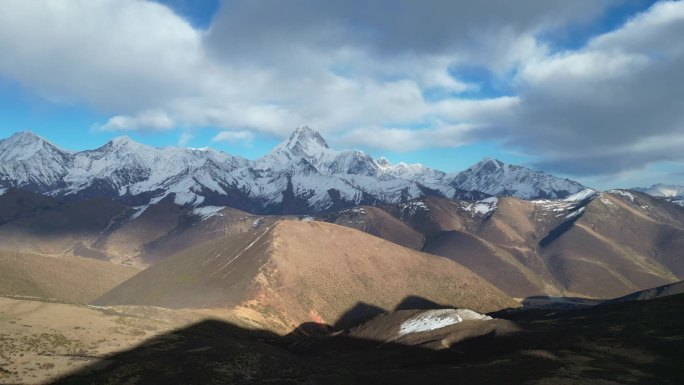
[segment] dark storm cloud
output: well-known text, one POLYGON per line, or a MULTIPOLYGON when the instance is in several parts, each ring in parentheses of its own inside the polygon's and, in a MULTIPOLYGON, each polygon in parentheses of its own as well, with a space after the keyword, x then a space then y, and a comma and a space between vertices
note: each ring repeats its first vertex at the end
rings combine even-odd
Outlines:
POLYGON ((520 104, 507 124, 502 124, 486 134, 506 138, 505 143, 541 157, 537 167, 578 175, 608 174, 642 167, 653 162, 684 160, 684 153, 681 149, 684 142, 684 91, 679 85, 684 83, 684 45, 674 36, 684 36, 684 8, 682 3, 662 3, 652 9, 648 14, 634 20, 619 30, 595 39, 583 50, 552 56, 530 63, 521 71, 519 92, 520 104))
POLYGON ((397 0, 328 2, 313 0, 280 1, 276 0, 253 0, 249 1, 227 1, 222 8, 208 37, 211 46, 229 56, 247 53, 275 51, 295 45, 328 49, 344 46, 363 47, 379 54, 397 55, 414 54, 436 54, 453 53, 455 49, 463 50, 477 48, 484 35, 499 35, 503 32, 512 37, 547 26, 554 28, 570 22, 575 23, 593 19, 608 3, 584 0, 570 2, 562 1, 534 0, 510 1, 506 0, 474 1, 429 0, 425 1, 397 0))

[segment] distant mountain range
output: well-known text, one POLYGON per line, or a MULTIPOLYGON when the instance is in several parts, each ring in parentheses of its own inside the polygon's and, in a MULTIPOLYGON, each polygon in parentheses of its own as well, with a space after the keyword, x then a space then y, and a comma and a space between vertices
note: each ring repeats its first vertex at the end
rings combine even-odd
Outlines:
POLYGON ((339 151, 331 149, 319 133, 305 126, 295 130, 288 139, 259 159, 249 160, 210 149, 191 149, 173 147, 155 148, 138 143, 125 136, 116 138, 97 149, 75 152, 64 150, 29 132, 20 132, 0 142, 0 189, 19 188, 49 196, 71 200, 96 197, 113 198, 127 205, 143 208, 172 195, 176 204, 194 207, 210 205, 228 206, 256 213, 296 214, 313 213, 358 205, 395 204, 426 196, 434 196, 452 199, 477 200, 492 196, 511 196, 525 199, 562 198, 585 188, 581 184, 545 173, 487 158, 460 173, 447 173, 418 164, 392 163, 383 158, 375 159, 361 151, 339 151))
POLYGON ((633 190, 640 191, 655 197, 670 201, 684 207, 684 186, 674 185, 660 184, 656 184, 648 188, 633 188, 633 190))

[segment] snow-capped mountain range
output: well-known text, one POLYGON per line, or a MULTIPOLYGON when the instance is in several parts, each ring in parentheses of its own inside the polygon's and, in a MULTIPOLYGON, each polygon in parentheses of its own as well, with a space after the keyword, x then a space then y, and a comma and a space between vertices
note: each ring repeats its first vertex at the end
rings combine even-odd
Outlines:
POLYGON ((455 199, 475 200, 494 195, 513 196, 525 199, 562 198, 583 189, 582 184, 519 166, 507 165, 495 159, 485 159, 461 173, 447 173, 417 164, 392 164, 384 158, 374 159, 362 151, 339 151, 331 149, 318 132, 304 126, 295 130, 288 139, 259 159, 249 160, 210 149, 190 149, 173 147, 155 148, 135 142, 126 136, 116 138, 97 149, 78 152, 66 151, 29 132, 20 132, 0 142, 0 188, 20 188, 52 196, 74 199, 93 197, 115 198, 134 206, 144 206, 172 195, 177 204, 191 206, 222 205, 260 213, 309 213, 362 204, 372 205, 405 202, 428 194, 455 199))
POLYGON ((648 188, 635 188, 632 190, 643 192, 652 196, 664 199, 670 201, 684 207, 684 186, 674 185, 660 184, 656 184, 648 188))

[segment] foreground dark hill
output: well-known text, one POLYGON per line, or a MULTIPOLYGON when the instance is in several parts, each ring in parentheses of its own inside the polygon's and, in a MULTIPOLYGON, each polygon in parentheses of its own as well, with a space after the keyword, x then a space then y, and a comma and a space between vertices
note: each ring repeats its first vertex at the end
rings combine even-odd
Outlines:
MULTIPOLYGON (((479 274, 512 296, 521 298, 538 295, 603 298, 618 297, 635 291, 679 281, 684 277, 684 259, 681 251, 684 245, 684 208, 642 193, 619 190, 601 193, 586 190, 562 200, 548 200, 526 201, 513 198, 491 198, 478 202, 456 201, 431 197, 398 205, 382 206, 383 210, 423 236, 423 251, 452 259, 479 274)), ((323 216, 325 220, 372 232, 374 219, 368 214, 358 213, 350 222, 347 212, 323 216)), ((375 235, 387 238, 400 238, 406 231, 402 226, 393 224, 375 235)))
MULTIPOLYGON (((414 334, 409 345, 380 339, 357 338, 352 333, 298 341, 263 331, 251 331, 218 321, 207 321, 153 339, 133 349, 106 357, 107 365, 96 364, 53 383, 56 384, 89 384, 98 383, 121 384, 172 383, 194 384, 251 383, 307 384, 406 384, 429 383, 510 384, 678 384, 684 382, 684 368, 681 364, 684 353, 684 325, 680 321, 684 315, 684 294, 659 299, 624 303, 576 311, 548 313, 520 312, 515 320, 467 321, 446 328, 414 334), (493 332, 483 333, 489 327, 493 332)), ((408 313, 382 316, 392 322, 401 322, 408 313)), ((368 324, 384 323, 381 317, 368 324)))
POLYGON ((350 317, 343 322, 350 322, 396 308, 407 297, 422 298, 423 301, 453 307, 463 307, 482 312, 517 306, 517 303, 477 275, 448 259, 414 251, 356 230, 320 222, 280 221, 255 233, 245 233, 222 238, 182 251, 155 264, 95 301, 99 305, 151 305, 180 308, 236 307, 247 316, 256 312, 276 330, 290 330, 303 322, 336 325, 346 313, 350 317), (362 301, 366 307, 356 307, 362 301))

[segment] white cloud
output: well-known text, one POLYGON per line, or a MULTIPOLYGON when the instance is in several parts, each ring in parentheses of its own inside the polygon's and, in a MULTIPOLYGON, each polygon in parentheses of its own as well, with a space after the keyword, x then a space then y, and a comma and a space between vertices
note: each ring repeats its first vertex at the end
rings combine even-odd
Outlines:
POLYGON ((99 130, 106 131, 166 131, 174 128, 175 124, 173 120, 168 115, 162 111, 156 110, 151 110, 149 111, 144 111, 134 116, 130 116, 118 115, 111 118, 104 124, 98 127, 99 130))
POLYGON ((458 124, 454 125, 439 123, 432 128, 426 129, 390 128, 380 127, 366 127, 353 130, 339 138, 338 143, 353 145, 357 143, 362 143, 375 148, 393 151, 413 151, 426 148, 457 147, 467 142, 467 134, 477 127, 469 124, 458 124))
POLYGON ((586 47, 530 60, 522 65, 517 76, 519 104, 510 112, 507 124, 500 124, 493 130, 483 131, 481 135, 492 135, 502 139, 507 143, 539 157, 538 167, 578 175, 614 174, 629 170, 642 169, 655 162, 684 160, 684 153, 677 149, 684 138, 684 90, 672 85, 684 83, 684 46, 675 36, 684 36, 684 2, 661 2, 626 23, 620 28, 590 40, 586 47))
POLYGON ((307 124, 351 147, 361 145, 404 151, 422 148, 460 145, 469 141, 493 140, 539 158, 539 167, 578 174, 623 172, 651 162, 684 158, 673 146, 655 147, 651 143, 665 137, 673 144, 683 137, 684 112, 681 69, 684 65, 684 46, 678 37, 684 35, 684 2, 660 2, 616 30, 591 39, 584 48, 555 52, 539 36, 591 21, 616 1, 493 0, 478 2, 396 0, 391 13, 382 4, 355 0, 334 3, 309 0, 258 2, 240 0, 225 2, 208 30, 194 29, 187 21, 159 3, 140 0, 54 0, 47 2, 7 0, 0 3, 0 77, 15 80, 28 89, 58 103, 85 104, 112 116, 100 130, 171 130, 175 127, 215 126, 222 130, 214 140, 251 141, 256 132, 283 137, 298 125, 307 124), (510 96, 464 100, 461 93, 475 90, 481 85, 457 72, 460 65, 481 67, 508 86, 510 96))
POLYGON ((191 75, 205 68, 201 34, 167 8, 154 2, 129 0, 57 0, 42 2, 7 0, 0 3, 0 51, 3 57, 0 61, 0 75, 12 79, 52 100, 71 103, 84 103, 106 110, 129 115, 148 109, 160 108, 162 104, 193 89, 195 81, 191 75))
POLYGON ((239 142, 244 142, 248 143, 252 141, 255 135, 250 131, 243 130, 241 131, 220 131, 217 135, 213 137, 212 142, 228 142, 232 143, 239 142))

